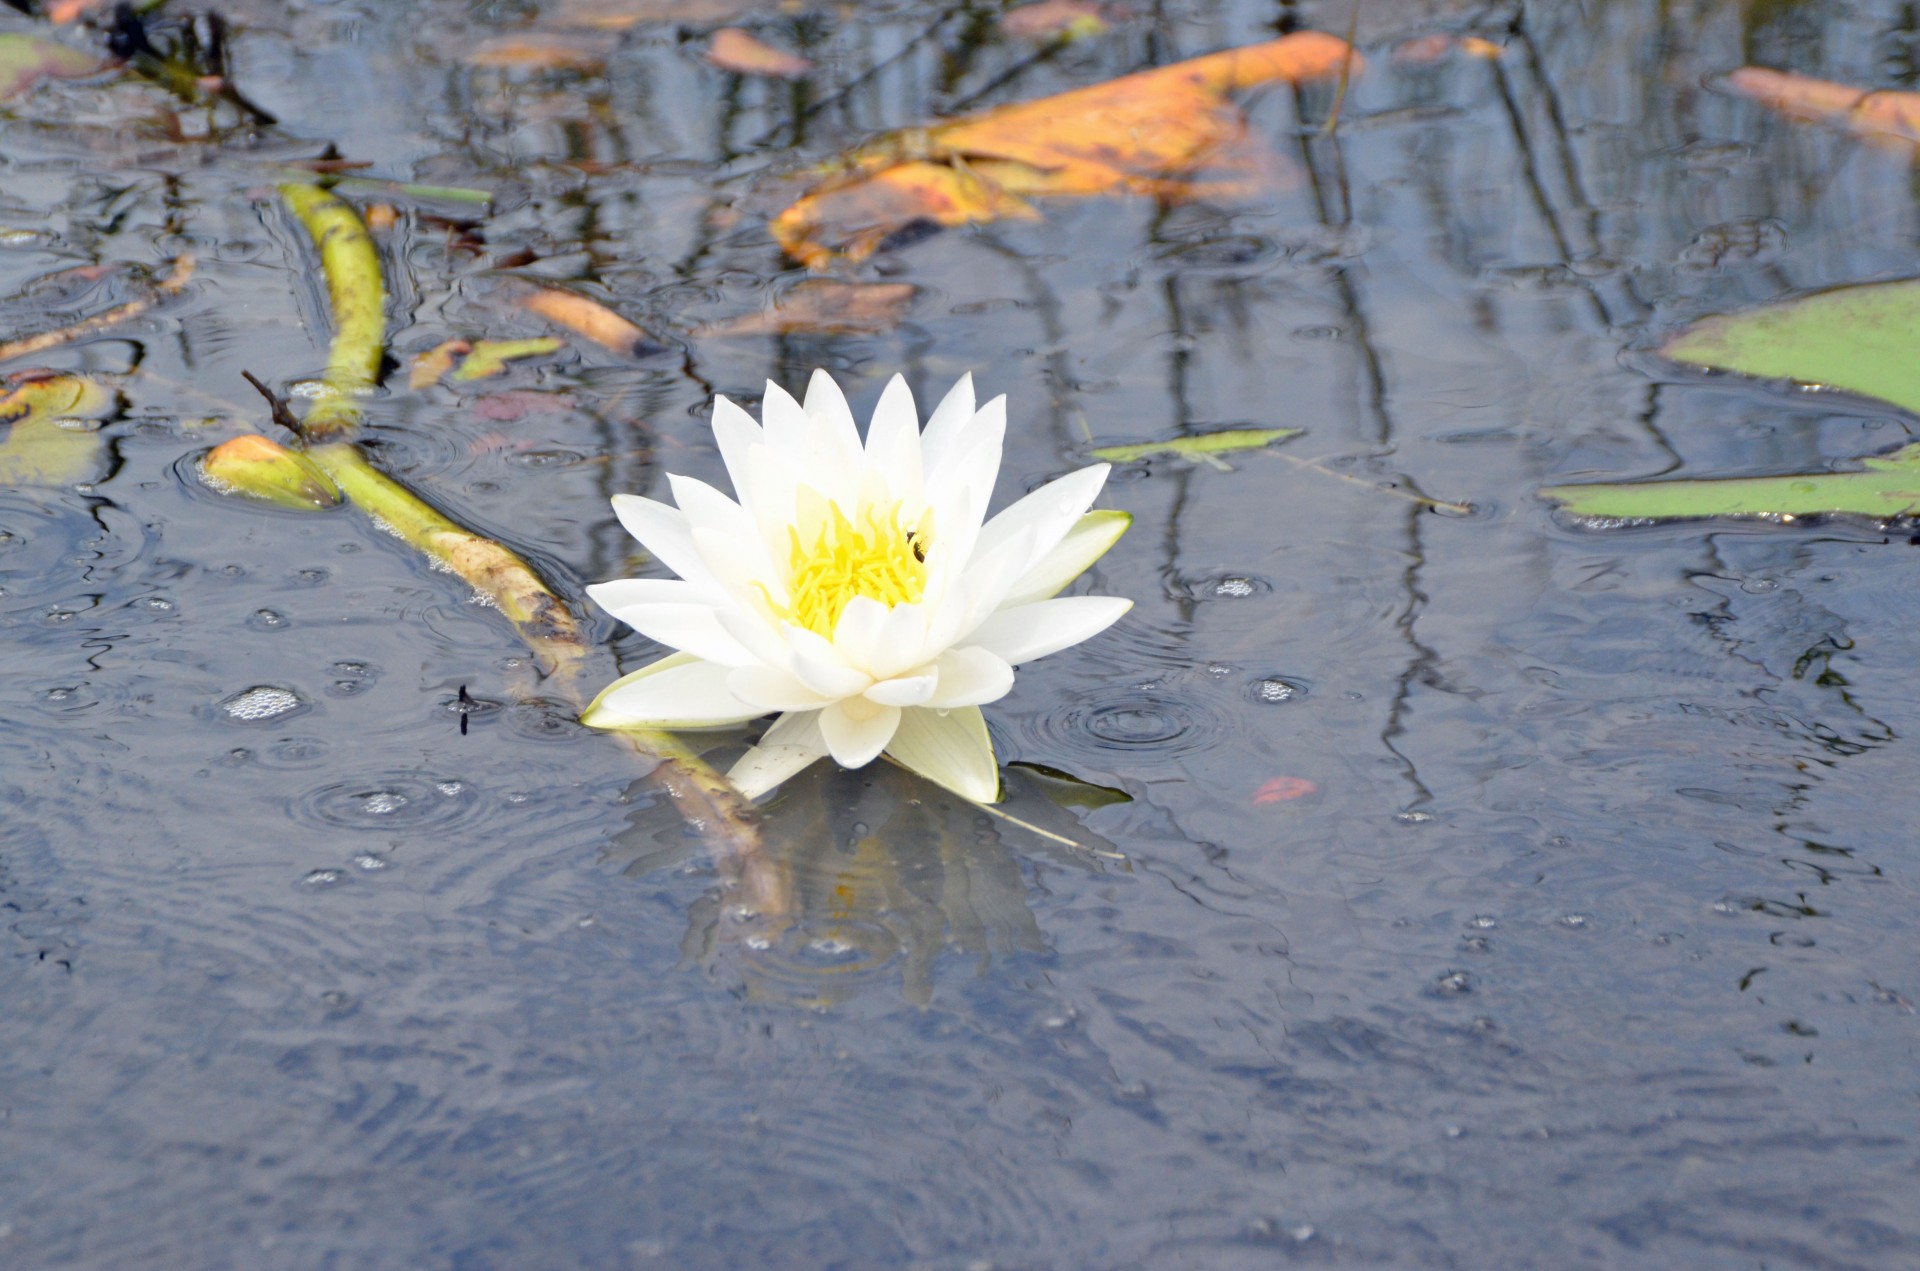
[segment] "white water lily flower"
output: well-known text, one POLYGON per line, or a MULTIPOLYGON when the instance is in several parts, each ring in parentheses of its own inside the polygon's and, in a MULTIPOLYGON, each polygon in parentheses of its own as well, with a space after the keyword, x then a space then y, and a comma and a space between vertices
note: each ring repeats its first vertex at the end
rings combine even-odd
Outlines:
POLYGON ((1011 690, 1014 666, 1081 642, 1112 625, 1132 603, 1111 597, 1054 597, 1116 542, 1131 518, 1121 512, 1088 512, 1110 469, 1104 464, 1083 468, 1030 493, 988 521, 985 516, 999 466, 1006 418, 1004 396, 976 409, 971 375, 961 377, 921 430, 910 390, 897 374, 883 391, 863 445, 847 402, 830 375, 816 370, 803 405, 769 382, 763 406, 764 427, 724 396, 716 400, 713 431, 739 502, 697 479, 669 476, 675 506, 626 494, 612 500, 620 521, 678 579, 622 579, 587 589, 606 611, 676 652, 612 684, 586 709, 584 722, 602 728, 684 729, 732 725, 778 711, 780 716, 728 776, 753 799, 824 755, 854 769, 883 753, 966 798, 984 802, 998 798, 998 770, 979 708, 1011 690))

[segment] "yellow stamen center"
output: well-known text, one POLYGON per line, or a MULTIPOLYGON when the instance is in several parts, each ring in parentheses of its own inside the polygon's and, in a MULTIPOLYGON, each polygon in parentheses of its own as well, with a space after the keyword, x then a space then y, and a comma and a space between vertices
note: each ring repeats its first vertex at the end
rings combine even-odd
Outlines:
POLYGON ((786 615, 795 623, 830 639, 842 613, 853 598, 865 595, 889 607, 918 602, 924 593, 926 574, 924 537, 916 541, 916 531, 901 526, 899 505, 882 508, 870 504, 860 510, 858 521, 850 520, 833 504, 813 543, 804 542, 798 529, 790 529, 789 592, 791 603, 786 615))

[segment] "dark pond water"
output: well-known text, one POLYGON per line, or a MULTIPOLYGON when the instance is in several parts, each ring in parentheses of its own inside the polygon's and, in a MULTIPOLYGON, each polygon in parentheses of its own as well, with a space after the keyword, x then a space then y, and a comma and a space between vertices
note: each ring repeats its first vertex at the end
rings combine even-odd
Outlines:
MULTIPOLYGON (((0 881, 0 1264, 16 1268, 1029 1267, 1920 1267, 1920 940, 1915 937, 1920 551, 1869 526, 1690 525, 1603 532, 1558 522, 1535 492, 1549 481, 1801 470, 1908 440, 1913 420, 1875 403, 1679 373, 1643 350, 1691 318, 1804 290, 1916 272, 1911 161, 1724 95, 1710 77, 1751 61, 1873 87, 1910 87, 1918 41, 1909 4, 1627 0, 1483 5, 1367 0, 1357 32, 1370 61, 1327 136, 1328 88, 1249 96, 1251 129, 1291 165, 1285 190, 1247 202, 1053 201, 1043 218, 927 237, 846 273, 918 288, 904 323, 883 332, 697 338, 698 326, 758 312, 802 278, 766 236, 780 174, 885 128, 1072 87, 1302 26, 1345 32, 1341 5, 1171 0, 1055 57, 994 33, 994 5, 875 4, 758 17, 713 1, 603 39, 600 71, 471 65, 480 40, 552 24, 541 4, 231 4, 232 76, 280 126, 250 130, 133 80, 43 86, 0 115, 0 289, 12 328, 106 307, 113 287, 50 308, 31 284, 71 265, 198 259, 189 292, 146 318, 32 362, 125 377, 108 470, 92 485, 0 492, 4 826, 0 881), (1067 812, 1016 770, 1015 811, 1122 859, 1064 848, 887 771, 801 778, 766 812, 773 871, 805 916, 776 941, 742 937, 738 870, 704 852, 627 751, 541 695, 513 629, 357 515, 265 512, 207 492, 192 474, 208 444, 266 423, 241 369, 285 389, 324 363, 325 301, 304 236, 267 195, 277 168, 332 146, 375 176, 492 188, 494 210, 407 204, 384 240, 397 357, 451 338, 545 333, 502 297, 502 261, 609 300, 672 347, 637 361, 582 347, 477 390, 388 388, 368 420, 380 461, 458 517, 530 554, 569 590, 634 569, 608 494, 663 491, 667 470, 718 477, 706 405, 831 368, 863 411, 898 369, 927 401, 965 368, 1012 402, 1004 496, 1084 462, 1086 447, 1224 426, 1302 426, 1305 436, 1218 469, 1160 460, 1119 469, 1103 501, 1137 518, 1091 583, 1138 606, 1095 643, 1034 666, 989 714, 1002 755, 1126 790, 1132 802, 1067 812), (738 15, 819 64, 804 86, 737 80, 701 60, 707 30, 738 15), (1433 32, 1487 36, 1502 52, 1411 64, 1394 50, 1433 32)), ((632 668, 654 650, 598 616, 594 635, 632 668)))

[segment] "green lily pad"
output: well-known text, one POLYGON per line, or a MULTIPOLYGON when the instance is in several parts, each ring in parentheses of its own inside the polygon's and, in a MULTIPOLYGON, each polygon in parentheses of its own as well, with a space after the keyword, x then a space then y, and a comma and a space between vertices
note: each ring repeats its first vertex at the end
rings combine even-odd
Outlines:
MULTIPOLYGON (((1661 350, 1666 357, 1684 363, 1860 393, 1920 414, 1920 358, 1914 351, 1915 334, 1920 331, 1920 279, 1845 287, 1778 305, 1704 320, 1673 338, 1661 350)), ((1680 480, 1550 487, 1541 492, 1571 514, 1596 522, 1640 523, 1664 520, 1734 517, 1789 521, 1824 515, 1853 515, 1884 521, 1920 515, 1920 443, 1883 456, 1861 459, 1859 470, 1756 478, 1680 480)))
POLYGON ((1091 451, 1092 457, 1111 463, 1133 463, 1155 458, 1169 457, 1204 463, 1223 471, 1231 471, 1231 467, 1218 457, 1222 454, 1263 448, 1301 434, 1305 430, 1297 428, 1238 429, 1186 436, 1163 441, 1101 447, 1091 451))
POLYGON ((0 380, 0 486, 64 486, 97 479, 104 467, 106 447, 98 431, 99 421, 111 415, 118 405, 112 392, 95 381, 78 376, 29 372, 0 380))
POLYGON ((1672 339, 1661 352, 1675 361, 1758 376, 1788 378, 1801 383, 1843 389, 1882 399, 1920 414, 1920 358, 1915 355, 1915 333, 1920 330, 1920 279, 1845 287, 1767 308, 1704 320, 1672 339))
POLYGON ((1920 513, 1920 443, 1883 456, 1861 460, 1863 471, 1766 477, 1558 486, 1541 491, 1570 514, 1600 522, 1640 523, 1663 520, 1729 517, 1770 519, 1788 522, 1810 516, 1855 515, 1886 521, 1920 513))
POLYGON ((24 92, 42 80, 79 78, 94 74, 106 64, 100 56, 31 34, 0 34, 0 100, 5 100, 24 92))

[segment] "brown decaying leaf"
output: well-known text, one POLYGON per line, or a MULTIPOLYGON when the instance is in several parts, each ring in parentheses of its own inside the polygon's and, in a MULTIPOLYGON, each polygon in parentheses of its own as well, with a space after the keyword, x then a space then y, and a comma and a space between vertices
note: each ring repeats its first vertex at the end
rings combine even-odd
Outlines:
POLYGON ((1010 37, 1041 40, 1062 37, 1070 40, 1090 37, 1104 33, 1119 14, 1096 0, 1039 0, 1010 9, 1000 19, 1000 29, 1010 37))
POLYGON ((1920 93, 1900 91, 1875 91, 1749 65, 1733 72, 1724 81, 1731 89, 1793 118, 1842 124, 1869 140, 1920 144, 1920 93))
POLYGON ((828 333, 879 333, 893 328, 905 317, 918 291, 908 283, 851 283, 811 278, 789 289, 771 309, 710 325, 696 333, 703 338, 772 335, 793 332, 828 333))
POLYGON ((551 33, 521 33, 494 37, 481 42, 466 54, 465 61, 480 66, 542 70, 569 69, 595 72, 604 66, 608 50, 605 38, 551 33))
POLYGON ((837 256, 863 260, 900 229, 923 222, 946 226, 1036 214, 1021 196, 1128 193, 1176 199, 1245 194, 1277 180, 1279 158, 1247 137, 1243 115, 1226 99, 1229 92, 1275 81, 1299 82, 1335 77, 1361 61, 1344 40, 1322 33, 1306 32, 1138 73, 1073 91, 895 135, 848 155, 841 167, 776 217, 771 230, 784 249, 810 267, 821 268, 837 256), (1193 179, 1204 171, 1231 175, 1238 180, 1199 183, 1193 179))
POLYGON ((548 288, 535 288, 518 297, 521 306, 616 353, 635 356, 660 348, 659 344, 639 327, 597 302, 574 293, 548 288))
POLYGON ((704 26, 733 21, 753 15, 796 11, 803 6, 772 0, 561 0, 551 15, 560 25, 621 31, 638 24, 671 22, 691 26, 704 26))
POLYGON ((42 7, 43 16, 55 24, 67 24, 89 13, 109 7, 109 0, 48 0, 42 7))
POLYGON ((804 58, 777 48, 738 28, 728 27, 716 32, 712 38, 706 56, 709 62, 721 69, 739 74, 786 79, 800 79, 813 69, 813 63, 804 58))
POLYGON ((0 35, 0 101, 15 96, 44 80, 81 78, 95 74, 108 64, 97 55, 38 35, 7 33, 0 35))

